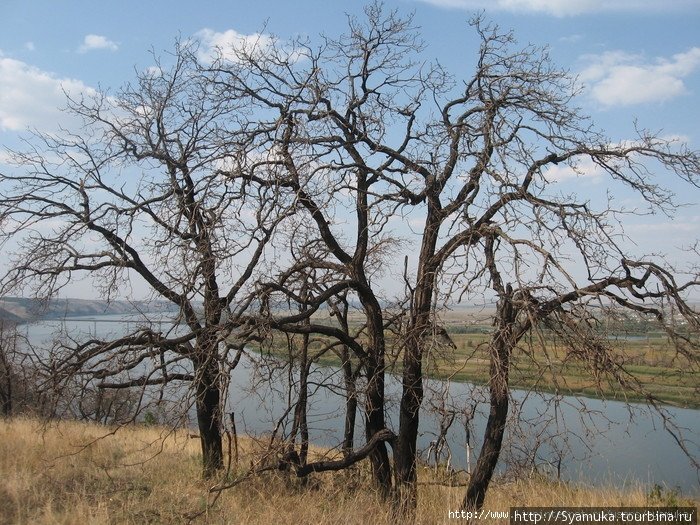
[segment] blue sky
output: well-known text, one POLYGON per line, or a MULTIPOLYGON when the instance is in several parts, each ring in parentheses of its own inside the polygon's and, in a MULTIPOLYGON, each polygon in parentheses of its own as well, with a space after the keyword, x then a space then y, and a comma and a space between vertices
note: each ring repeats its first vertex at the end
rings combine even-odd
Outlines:
MULTIPOLYGON (((580 75, 589 85, 588 109, 598 123, 613 135, 627 133, 635 116, 643 120, 645 125, 698 140, 696 123, 700 113, 700 0, 615 0, 425 0, 386 1, 386 6, 406 13, 413 12, 427 44, 426 59, 436 58, 452 72, 467 71, 474 57, 475 37, 465 23, 472 13, 487 5, 486 15, 502 27, 514 29, 520 43, 548 44, 557 63, 580 75)), ((233 38, 263 32, 285 39, 299 35, 336 34, 345 28, 346 13, 360 14, 363 3, 308 0, 281 2, 266 0, 247 2, 132 2, 111 3, 79 1, 64 2, 3 0, 0 21, 0 136, 4 141, 27 125, 42 126, 57 116, 49 110, 62 102, 57 85, 63 83, 69 90, 84 86, 116 87, 133 77, 134 67, 147 67, 152 61, 148 51, 152 48, 159 54, 171 49, 175 38, 197 36, 209 43, 223 43, 233 38)))
MULTIPOLYGON (((486 17, 507 29, 513 29, 519 42, 550 46, 554 62, 578 75, 587 88, 579 104, 614 141, 632 138, 635 118, 646 128, 685 139, 694 150, 700 147, 700 0, 386 0, 385 6, 407 14, 413 12, 426 44, 425 60, 438 59, 453 74, 468 76, 474 59, 477 42, 466 21, 477 11, 484 8, 486 17)), ((53 129, 66 118, 57 108, 63 104, 63 90, 73 93, 92 88, 116 88, 152 63, 151 48, 159 56, 172 49, 175 38, 200 38, 204 46, 222 44, 259 33, 272 34, 283 40, 299 36, 336 35, 345 29, 347 13, 361 15, 363 1, 339 2, 314 0, 237 2, 131 1, 120 2, 3 0, 0 6, 0 165, 5 154, 1 146, 15 147, 28 126, 44 131, 53 129)), ((642 243, 652 243, 656 250, 674 254, 677 246, 690 244, 700 230, 699 193, 688 193, 687 188, 670 183, 688 205, 673 217, 641 217, 630 223, 629 230, 642 243)), ((590 195, 604 194, 604 183, 592 173, 583 177, 563 177, 561 183, 590 195)))

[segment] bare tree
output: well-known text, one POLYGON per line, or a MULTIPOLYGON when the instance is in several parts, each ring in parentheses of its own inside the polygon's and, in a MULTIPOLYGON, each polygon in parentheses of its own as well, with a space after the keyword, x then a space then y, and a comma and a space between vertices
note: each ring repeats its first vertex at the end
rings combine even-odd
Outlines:
MULTIPOLYGON (((367 28, 351 19, 349 34, 337 40, 327 40, 319 51, 298 41, 291 55, 286 48, 267 49, 262 54, 252 50, 238 49, 233 63, 220 62, 213 67, 216 85, 224 85, 229 96, 245 100, 267 119, 259 124, 260 134, 266 141, 266 150, 274 153, 259 161, 259 168, 268 174, 273 167, 279 173, 275 181, 250 173, 251 182, 273 185, 297 196, 298 208, 315 225, 317 242, 327 254, 323 259, 308 257, 304 264, 319 271, 334 272, 339 280, 305 310, 310 316, 325 301, 348 289, 362 306, 365 326, 361 343, 351 338, 340 328, 298 324, 301 318, 274 319, 274 325, 285 330, 312 331, 332 337, 349 347, 361 359, 366 384, 364 392, 367 442, 385 428, 384 376, 386 369, 386 321, 380 289, 371 284, 383 255, 395 245, 393 238, 383 234, 387 220, 400 204, 384 196, 389 186, 384 171, 393 169, 395 161, 382 154, 376 154, 360 138, 372 129, 381 136, 387 134, 401 109, 383 104, 368 92, 367 79, 375 74, 381 77, 378 85, 393 91, 423 91, 420 80, 412 75, 401 58, 405 50, 421 46, 410 30, 410 22, 394 16, 382 20, 379 6, 369 7, 370 21, 367 28), (352 210, 339 224, 335 217, 341 206, 352 210)), ((391 468, 385 444, 381 441, 370 455, 377 487, 387 496, 391 490, 391 468)), ((291 291, 277 287, 276 293, 291 295, 291 291)), ((301 271, 298 263, 291 271, 301 271)))
MULTIPOLYGON (((343 263, 331 262, 328 240, 333 238, 332 232, 327 239, 314 238, 311 242, 303 244, 289 268, 282 271, 273 280, 260 282, 261 316, 255 320, 279 332, 302 335, 302 349, 308 348, 308 333, 323 337, 320 348, 312 353, 301 351, 302 365, 300 388, 300 396, 296 401, 295 413, 299 417, 306 409, 306 390, 304 378, 313 362, 331 350, 337 352, 343 361, 346 404, 346 421, 343 444, 345 460, 335 466, 344 468, 369 455, 379 490, 385 495, 390 494, 391 472, 385 442, 392 434, 387 432, 384 421, 384 322, 379 301, 367 286, 364 290, 368 294, 364 303, 357 288, 356 270, 360 272, 361 279, 365 279, 366 261, 358 262, 359 269, 348 259, 343 263), (357 378, 364 371, 365 385, 363 391, 367 443, 373 444, 360 455, 353 449, 355 416, 358 403, 357 378), (351 330, 348 320, 349 290, 361 303, 365 321, 357 330, 351 330), (329 307, 337 323, 321 322, 311 317, 325 306, 329 307), (278 305, 290 302, 297 305, 298 313, 288 315, 278 305), (381 358, 382 364, 376 363, 371 356, 377 344, 383 349, 374 357, 381 358), (372 330, 371 321, 379 324, 372 330)), ((303 196, 299 205, 302 209, 311 202, 303 196)), ((316 470, 304 468, 298 472, 312 473, 316 470)), ((367 234, 360 232, 360 239, 367 234)))
MULTIPOLYGON (((358 387, 357 383, 362 370, 362 361, 353 358, 353 354, 347 344, 343 343, 336 353, 340 360, 343 372, 343 381, 345 390, 345 418, 342 449, 346 457, 353 452, 355 440, 355 426, 358 408, 358 387)), ((349 317, 350 305, 346 293, 342 293, 328 302, 331 316, 335 317, 343 332, 355 340, 360 336, 351 333, 349 317)))
POLYGON ((229 371, 238 364, 246 334, 239 319, 252 300, 247 287, 278 223, 284 218, 284 205, 274 194, 274 189, 256 187, 245 180, 218 176, 218 169, 248 154, 245 143, 237 142, 237 130, 242 124, 240 107, 220 103, 210 84, 202 80, 192 46, 178 45, 174 54, 147 71, 137 73, 136 81, 114 94, 101 93, 70 100, 68 110, 83 119, 84 127, 77 132, 64 131, 54 135, 37 134, 28 139, 26 150, 13 152, 14 170, 0 175, 0 216, 3 248, 13 255, 9 270, 2 279, 2 294, 27 292, 43 298, 52 298, 73 280, 85 274, 107 300, 131 286, 148 289, 151 299, 168 302, 174 309, 176 319, 160 323, 144 322, 134 330, 105 339, 96 334, 87 340, 65 340, 44 359, 54 382, 78 380, 85 389, 138 389, 146 401, 146 392, 164 388, 168 383, 191 383, 201 442, 205 477, 222 467, 221 418, 229 371))
MULTIPOLYGON (((37 354, 38 348, 27 334, 31 329, 31 323, 26 324, 19 318, 14 319, 0 318, 0 412, 5 418, 19 415, 50 418, 55 417, 79 417, 83 416, 70 411, 76 406, 73 402, 75 393, 74 389, 56 388, 47 378, 46 372, 38 363, 37 354), (52 388, 45 388, 50 384, 52 388)), ((96 403, 93 395, 93 408, 98 409, 83 412, 93 417, 96 411, 100 411, 102 418, 112 420, 120 403, 111 402, 107 403, 96 403)))
POLYGON ((4 319, 0 319, 0 405, 3 417, 8 417, 12 415, 13 411, 13 404, 15 396, 14 392, 17 376, 15 369, 16 367, 15 358, 17 351, 17 339, 15 323, 8 321, 4 319))
MULTIPOLYGON (((369 278, 369 254, 380 252, 394 236, 387 225, 392 218, 413 214, 425 218, 417 231, 417 255, 410 260, 416 274, 409 280, 409 299, 402 348, 403 391, 393 457, 397 494, 404 508, 415 509, 417 444, 426 347, 436 335, 436 304, 459 299, 461 293, 482 294, 484 275, 500 299, 491 350, 492 380, 492 434, 473 479, 477 488, 479 476, 490 479, 494 455, 487 451, 500 449, 498 423, 507 412, 509 355, 514 345, 536 324, 556 314, 569 302, 589 313, 591 304, 579 298, 604 297, 627 309, 652 313, 613 291, 663 283, 659 298, 671 299, 689 317, 696 315, 681 298, 696 283, 676 283, 661 265, 642 259, 632 263, 619 240, 619 212, 612 202, 593 203, 560 193, 552 185, 551 168, 583 171, 589 164, 609 177, 610 182, 637 193, 652 210, 670 211, 672 195, 658 184, 653 170, 670 172, 696 186, 700 169, 699 153, 642 129, 634 140, 614 142, 598 131, 574 105, 579 90, 572 76, 552 64, 545 49, 517 46, 513 36, 476 18, 472 23, 480 43, 472 76, 457 80, 437 66, 419 63, 416 52, 422 48, 411 22, 374 4, 366 8, 366 21, 350 19, 348 33, 336 39, 327 38, 319 49, 297 42, 294 50, 274 48, 262 56, 241 51, 233 64, 219 63, 214 69, 218 81, 234 97, 246 99, 266 117, 259 129, 266 130, 267 150, 275 153, 260 162, 260 168, 280 170, 274 182, 251 173, 250 181, 273 184, 298 196, 300 207, 317 228, 319 240, 326 248, 330 257, 307 262, 310 267, 332 269, 344 278, 336 283, 356 293, 366 313, 366 368, 369 406, 367 439, 384 427, 382 378, 387 361, 386 313, 380 305, 381 288, 369 278), (498 284, 488 250, 480 249, 495 239, 508 245, 514 282, 498 284), (519 305, 530 300, 547 304, 518 332, 513 322, 531 308, 519 305), (526 276, 540 282, 541 300, 531 285, 519 286, 526 276), (537 271, 520 255, 525 250, 542 263, 537 271), (584 278, 573 277, 581 268, 584 278)), ((374 457, 375 476, 386 494, 390 486, 385 453, 380 449, 374 457)), ((331 331, 308 325, 303 330, 331 331)))
MULTIPOLYGON (((499 299, 494 321, 495 327, 489 345, 490 367, 490 411, 478 460, 462 505, 469 509, 479 509, 483 504, 487 489, 499 457, 507 421, 510 393, 509 378, 513 356, 531 360, 540 376, 553 372, 551 380, 556 389, 566 391, 566 382, 536 358, 547 355, 552 332, 561 338, 569 356, 586 364, 595 385, 600 389, 605 384, 612 384, 624 395, 635 394, 655 406, 658 402, 626 367, 624 357, 607 338, 610 333, 601 326, 607 318, 620 308, 635 312, 668 333, 670 338, 683 340, 674 345, 684 366, 696 369, 699 361, 697 333, 699 317, 679 294, 700 284, 698 275, 682 283, 653 262, 622 260, 616 275, 598 279, 587 285, 562 292, 566 285, 548 286, 541 273, 535 277, 511 268, 509 274, 515 283, 503 283, 502 271, 514 261, 506 256, 497 257, 496 244, 508 242, 498 237, 502 232, 498 230, 484 240, 485 259, 490 282, 499 299), (687 329, 679 330, 677 325, 682 318, 687 329), (530 341, 524 343, 524 336, 530 336, 530 341)), ((545 267, 559 260, 551 253, 542 253, 542 245, 535 251, 544 258, 539 262, 545 267)), ((664 417, 668 429, 673 432, 682 448, 688 453, 683 438, 676 434, 678 430, 664 417)), ((523 264, 522 253, 516 253, 515 260, 523 264)), ((698 466, 697 459, 689 455, 689 460, 698 466)))
POLYGON ((350 18, 346 35, 324 39, 318 48, 304 41, 281 43, 274 39, 226 51, 207 68, 197 69, 189 53, 178 52, 174 70, 140 76, 140 85, 115 97, 71 104, 92 125, 95 137, 43 138, 48 149, 62 160, 56 168, 39 152, 17 155, 19 164, 33 168, 31 173, 3 177, 5 203, 0 217, 14 225, 7 236, 16 236, 47 220, 60 220, 59 234, 26 236, 22 256, 5 282, 39 282, 39 289, 53 294, 73 271, 99 272, 105 290, 113 290, 124 275, 135 273, 180 310, 181 326, 166 335, 143 329, 116 341, 91 341, 70 352, 61 371, 91 370, 103 386, 148 386, 176 379, 194 381, 207 472, 220 465, 221 382, 242 351, 240 340, 255 328, 261 336, 273 330, 302 336, 302 371, 294 432, 304 433, 310 335, 327 338, 327 346, 355 356, 364 376, 365 445, 351 452, 347 433, 343 460, 294 464, 298 475, 343 468, 369 457, 378 490, 410 515, 417 505, 417 443, 424 392, 424 368, 430 349, 445 336, 438 323, 438 305, 486 293, 499 299, 487 356, 490 360, 490 412, 484 443, 463 505, 480 507, 498 460, 507 416, 513 352, 547 352, 546 344, 532 344, 546 327, 566 340, 572 354, 627 388, 640 389, 595 333, 597 312, 612 305, 653 318, 667 328, 682 357, 697 366, 697 314, 685 300, 699 282, 694 274, 680 278, 655 257, 627 255, 615 201, 593 202, 559 192, 553 184, 553 170, 596 170, 642 199, 649 210, 670 212, 673 196, 659 184, 654 172, 671 173, 696 186, 700 175, 700 154, 642 129, 633 140, 613 141, 597 130, 574 104, 579 91, 574 78, 551 63, 545 48, 518 47, 512 35, 477 18, 471 22, 479 41, 473 73, 462 80, 419 59, 422 45, 410 17, 385 12, 377 2, 367 7, 365 20, 350 18), (296 233, 275 243, 285 251, 257 283, 256 313, 246 312, 253 295, 241 296, 281 222, 296 233), (394 357, 401 360, 402 389, 398 433, 387 428, 385 374, 394 357), (391 258, 405 245, 416 255, 407 257, 403 278, 408 293, 391 309, 380 278, 393 270, 391 258), (113 165, 146 168, 138 189, 104 182, 102 173, 113 165), (161 359, 150 375, 109 383, 106 378, 132 370, 150 358, 161 359), (363 316, 359 330, 349 329, 346 302, 358 301, 363 316), (74 240, 83 231, 97 237, 106 248, 88 252, 74 240), (315 313, 330 304, 340 322, 320 323, 315 313), (141 219, 152 226, 146 253, 135 238, 142 231, 141 219), (413 217, 411 234, 401 230, 405 217, 413 217), (689 323, 684 330, 673 324, 680 314, 689 323), (176 374, 169 370, 186 361, 192 365, 176 374), (243 216, 243 205, 255 211, 250 221, 243 216), (238 269, 234 255, 249 255, 238 269), (109 363, 127 363, 114 371, 105 367, 109 363), (235 283, 224 293, 224 276, 235 283), (393 469, 386 444, 393 447, 393 469))

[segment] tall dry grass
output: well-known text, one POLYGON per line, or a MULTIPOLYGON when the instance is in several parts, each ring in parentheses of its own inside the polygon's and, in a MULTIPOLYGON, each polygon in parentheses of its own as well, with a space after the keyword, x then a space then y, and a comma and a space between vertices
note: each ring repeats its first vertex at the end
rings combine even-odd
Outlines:
MULTIPOLYGON (((0 524, 28 524, 187 523, 196 515, 194 522, 218 524, 319 524, 378 525, 394 523, 390 509, 373 495, 366 470, 362 468, 349 472, 320 474, 304 482, 285 473, 267 472, 251 478, 215 496, 208 490, 212 484, 200 479, 199 443, 184 431, 173 432, 159 427, 129 426, 114 432, 109 427, 66 421, 45 425, 35 420, 16 419, 0 422, 0 524)), ((634 487, 623 490, 584 488, 534 479, 494 483, 485 505, 487 510, 504 511, 515 505, 542 506, 628 506, 669 503, 654 500, 643 487, 634 487)), ((432 484, 430 470, 421 474, 417 524, 450 523, 448 510, 457 510, 464 488, 432 484)), ((248 466, 259 458, 255 442, 246 438, 241 444, 241 465, 248 466)))

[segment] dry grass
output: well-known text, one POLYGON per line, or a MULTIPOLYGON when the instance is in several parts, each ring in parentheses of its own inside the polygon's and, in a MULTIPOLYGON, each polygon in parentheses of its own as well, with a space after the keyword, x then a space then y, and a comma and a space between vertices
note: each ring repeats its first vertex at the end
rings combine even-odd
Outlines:
MULTIPOLYGON (((173 432, 157 427, 126 427, 113 434, 107 427, 74 422, 59 422, 46 426, 34 420, 17 419, 8 421, 0 420, 0 524, 187 523, 192 515, 201 512, 195 523, 270 524, 394 524, 389 508, 372 495, 365 470, 315 476, 306 483, 277 471, 261 474, 221 493, 216 502, 208 490, 212 483, 200 480, 198 440, 190 438, 186 431, 173 432)), ((547 505, 607 506, 665 504, 669 501, 655 501, 641 487, 624 490, 583 488, 531 479, 522 481, 494 484, 484 508, 502 512, 514 505, 542 506, 547 505)), ((431 484, 427 471, 420 478, 427 481, 420 486, 419 524, 449 523, 448 510, 458 508, 463 489, 431 484)), ((243 440, 241 464, 247 466, 260 457, 253 440, 243 440)))

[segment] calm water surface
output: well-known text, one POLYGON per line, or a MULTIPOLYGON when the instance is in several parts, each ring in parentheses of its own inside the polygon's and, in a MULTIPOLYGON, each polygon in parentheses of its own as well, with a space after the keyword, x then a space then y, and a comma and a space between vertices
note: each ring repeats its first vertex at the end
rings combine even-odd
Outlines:
MULTIPOLYGON (((502 473, 509 465, 522 464, 526 458, 533 458, 539 469, 568 480, 579 480, 597 484, 613 483, 617 485, 641 482, 650 486, 657 483, 670 489, 678 488, 686 493, 700 495, 699 475, 666 427, 664 418, 644 405, 575 397, 556 398, 551 395, 514 391, 512 409, 519 414, 520 426, 511 425, 501 463, 502 473)), ((228 400, 229 410, 235 413, 238 431, 256 435, 269 434, 284 413, 290 376, 270 357, 266 366, 259 366, 258 360, 244 359, 234 371, 228 400)), ((431 405, 457 413, 447 435, 447 446, 443 451, 442 462, 447 460, 449 450, 450 464, 457 469, 467 469, 467 456, 465 420, 475 400, 485 400, 485 388, 467 383, 453 383, 431 380, 426 382, 426 400, 422 411, 419 443, 424 459, 440 428, 440 417, 429 409, 431 405)), ((312 398, 309 417, 311 441, 323 446, 337 446, 341 440, 344 420, 341 371, 333 367, 314 367, 310 379, 312 398)), ((105 315, 87 318, 77 318, 23 325, 23 329, 34 343, 48 344, 60 329, 74 336, 119 334, 137 327, 135 318, 105 315)), ((700 411, 667 407, 666 416, 671 418, 688 452, 696 458, 700 458, 700 411)), ((471 464, 474 465, 489 406, 484 402, 478 404, 470 423, 472 442, 471 464)), ((389 425, 396 431, 400 382, 389 374, 386 387, 389 425)), ((170 388, 166 397, 173 400, 188 398, 186 386, 170 388)), ((363 440, 362 417, 359 413, 356 442, 363 440)), ((292 423, 285 420, 280 431, 288 430, 292 423)), ((160 323, 167 326, 168 318, 163 316, 160 323)))

